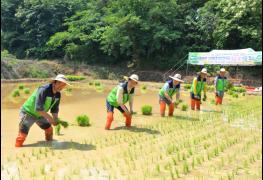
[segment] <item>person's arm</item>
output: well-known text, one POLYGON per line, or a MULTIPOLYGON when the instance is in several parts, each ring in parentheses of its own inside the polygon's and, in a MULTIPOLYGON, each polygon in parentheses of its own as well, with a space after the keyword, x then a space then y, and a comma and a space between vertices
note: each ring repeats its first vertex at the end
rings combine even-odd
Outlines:
POLYGON ((53 117, 53 119, 57 121, 58 117, 59 107, 60 102, 60 98, 59 98, 52 108, 50 109, 52 110, 50 110, 53 117))
POLYGON ((163 88, 164 92, 164 95, 166 98, 167 99, 171 102, 172 102, 172 98, 170 97, 168 93, 169 89, 169 85, 170 84, 166 83, 163 88))
POLYGON ((48 113, 44 111, 44 105, 47 95, 45 91, 45 89, 41 88, 38 89, 38 95, 37 93, 35 108, 36 106, 36 111, 42 116, 49 121, 52 125, 56 125, 57 124, 56 122, 48 113))
POLYGON ((117 101, 119 105, 125 112, 129 114, 129 112, 123 103, 123 93, 124 89, 121 87, 119 87, 117 91, 116 97, 117 95, 117 101))

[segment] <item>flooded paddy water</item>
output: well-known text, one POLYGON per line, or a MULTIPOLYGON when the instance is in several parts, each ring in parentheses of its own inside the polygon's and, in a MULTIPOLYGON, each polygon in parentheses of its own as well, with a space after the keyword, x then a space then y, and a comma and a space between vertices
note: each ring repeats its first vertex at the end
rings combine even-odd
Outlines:
MULTIPOLYGON (((61 128, 61 135, 54 135, 54 142, 44 142, 44 132, 37 125, 33 125, 25 142, 23 148, 15 148, 14 143, 18 132, 19 114, 20 107, 33 91, 37 87, 44 83, 23 83, 24 87, 30 89, 30 94, 26 94, 21 91, 20 97, 11 97, 12 92, 20 83, 9 83, 1 84, 1 157, 1 176, 7 179, 13 178, 16 179, 92 179, 126 179, 130 177, 146 177, 146 179, 159 179, 154 172, 159 170, 163 176, 171 176, 164 169, 158 170, 150 160, 155 157, 162 167, 166 166, 159 156, 154 156, 154 149, 159 154, 166 153, 161 150, 176 142, 170 138, 184 135, 189 138, 193 136, 195 132, 204 133, 214 126, 208 122, 207 127, 199 122, 201 116, 206 115, 206 119, 211 114, 211 121, 215 117, 221 117, 220 113, 215 113, 215 107, 209 102, 202 104, 202 111, 199 113, 189 110, 184 112, 177 108, 174 113, 174 118, 159 118, 158 90, 163 85, 159 83, 141 83, 147 85, 147 90, 142 90, 140 86, 136 88, 134 102, 134 110, 137 114, 133 116, 132 123, 132 127, 129 131, 124 126, 124 118, 119 111, 115 109, 114 119, 111 131, 105 131, 104 128, 106 120, 106 98, 111 89, 119 83, 116 81, 104 81, 98 88, 94 84, 84 83, 72 83, 71 90, 67 89, 63 90, 60 105, 59 117, 63 120, 68 121, 70 125, 67 129, 61 128), (75 121, 76 117, 85 113, 90 119, 91 123, 91 127, 78 127, 75 121), (145 105, 150 105, 153 107, 152 116, 143 116, 141 112, 141 107, 145 105), (149 152, 141 157, 139 152, 144 148, 149 152), (146 148, 150 146, 152 150, 146 148), (133 168, 134 172, 129 171, 133 168)), ((198 174, 202 177, 212 177, 202 170, 199 172, 193 169, 192 173, 188 174, 191 177, 198 174)), ((183 102, 189 104, 189 92, 182 91, 181 96, 183 102)), ((217 121, 214 123, 224 127, 225 125, 217 121)), ((219 176, 223 176, 224 172, 220 169, 219 176)), ((184 173, 178 168, 182 178, 184 173)), ((233 101, 226 98, 225 103, 233 101)), ((257 164, 252 167, 260 168, 257 164)), ((256 150, 260 150, 258 146, 255 146, 256 150)), ((213 98, 212 92, 209 98, 213 98)), ((176 169, 172 171, 176 175, 176 169)))

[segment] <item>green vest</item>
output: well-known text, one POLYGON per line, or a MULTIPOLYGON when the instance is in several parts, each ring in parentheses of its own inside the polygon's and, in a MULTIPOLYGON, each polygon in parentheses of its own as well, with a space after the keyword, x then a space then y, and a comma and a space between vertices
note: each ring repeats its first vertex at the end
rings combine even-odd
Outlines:
MULTIPOLYGON (((22 108, 26 113, 36 118, 40 118, 41 116, 36 110, 35 106, 36 102, 36 99, 38 91, 39 90, 35 90, 33 93, 27 100, 23 105, 22 108)), ((51 104, 52 102, 52 98, 50 97, 46 97, 44 105, 44 111, 47 112, 52 108, 57 101, 58 100, 54 100, 53 104, 51 104)))
POLYGON ((128 83, 126 82, 122 84, 121 84, 113 89, 109 94, 107 98, 107 100, 109 103, 111 105, 115 107, 118 107, 119 105, 117 101, 117 91, 120 85, 121 86, 122 86, 124 90, 123 93, 123 101, 122 99, 123 104, 127 103, 129 101, 131 93, 132 95, 134 92, 134 87, 131 91, 130 94, 128 93, 127 89, 127 85, 128 83))
MULTIPOLYGON (((204 90, 205 82, 206 84, 206 79, 202 80, 201 81, 201 77, 199 75, 197 78, 197 84, 196 89, 197 95, 201 95, 201 91, 204 90)), ((195 77, 192 83, 192 85, 190 91, 192 93, 194 93, 194 80, 196 79, 195 77)))
POLYGON ((177 93, 179 91, 180 85, 181 84, 179 84, 174 87, 173 85, 173 81, 171 80, 169 80, 169 82, 168 80, 159 92, 159 95, 164 98, 165 97, 164 93, 167 92, 170 97, 174 97, 172 96, 177 93), (165 89, 166 84, 167 85, 167 82, 169 86, 168 93, 165 89))
POLYGON ((226 86, 227 80, 226 78, 218 78, 217 81, 216 87, 216 91, 224 91, 224 90, 226 86))

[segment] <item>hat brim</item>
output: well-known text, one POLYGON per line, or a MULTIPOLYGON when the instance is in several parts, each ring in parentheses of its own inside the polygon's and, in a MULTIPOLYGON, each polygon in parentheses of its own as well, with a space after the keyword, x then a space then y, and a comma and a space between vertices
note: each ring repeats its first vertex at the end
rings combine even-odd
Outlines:
POLYGON ((183 84, 184 81, 180 79, 172 77, 173 76, 168 76, 174 80, 179 81, 177 82, 182 82, 183 84))
POLYGON ((65 83, 66 85, 73 86, 70 84, 66 81, 65 80, 52 78, 49 82, 52 83, 55 81, 59 81, 65 83))
POLYGON ((128 78, 130 79, 138 83, 138 80, 132 78, 128 78))

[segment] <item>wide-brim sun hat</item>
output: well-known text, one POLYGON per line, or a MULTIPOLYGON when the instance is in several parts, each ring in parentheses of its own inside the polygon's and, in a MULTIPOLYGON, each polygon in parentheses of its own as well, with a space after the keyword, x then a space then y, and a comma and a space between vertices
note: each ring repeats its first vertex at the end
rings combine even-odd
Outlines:
POLYGON ((174 80, 178 81, 179 82, 183 82, 181 83, 185 82, 181 79, 181 75, 180 74, 176 74, 173 76, 168 76, 174 80))
POLYGON ((56 77, 51 79, 50 81, 51 83, 55 81, 59 81, 71 86, 72 85, 68 83, 68 80, 65 75, 61 74, 58 74, 56 77))
POLYGON ((219 72, 226 72, 225 68, 221 68, 219 72))
POLYGON ((139 79, 138 75, 134 74, 133 73, 130 77, 129 75, 129 79, 130 79, 138 83, 139 79))
POLYGON ((204 67, 200 72, 200 73, 207 74, 208 74, 207 71, 206 67, 205 69, 204 67))

